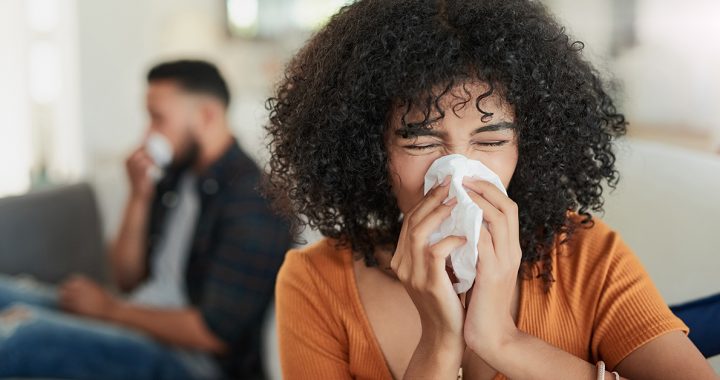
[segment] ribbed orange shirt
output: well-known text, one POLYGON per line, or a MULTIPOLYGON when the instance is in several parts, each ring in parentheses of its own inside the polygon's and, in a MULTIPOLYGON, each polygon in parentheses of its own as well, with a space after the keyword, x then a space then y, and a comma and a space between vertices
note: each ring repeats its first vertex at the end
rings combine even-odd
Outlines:
MULTIPOLYGON (((578 228, 571 241, 556 248, 553 254, 554 282, 549 292, 544 292, 542 280, 534 279, 521 281, 518 328, 591 363, 604 360, 611 369, 637 348, 656 337, 673 330, 688 331, 687 327, 671 313, 639 261, 616 233, 595 217, 595 224, 591 229, 578 228)), ((285 379, 393 379, 361 303, 355 281, 351 250, 337 249, 333 240, 325 239, 310 246, 288 252, 278 278, 276 289, 277 320, 281 363, 285 379)), ((496 379, 505 378, 499 373, 496 379)))

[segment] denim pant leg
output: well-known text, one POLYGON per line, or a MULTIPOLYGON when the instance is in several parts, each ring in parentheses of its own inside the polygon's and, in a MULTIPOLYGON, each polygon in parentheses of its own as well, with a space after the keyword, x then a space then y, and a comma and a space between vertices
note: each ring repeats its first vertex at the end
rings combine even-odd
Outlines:
POLYGON ((0 317, 0 377, 57 377, 61 378, 117 380, 134 379, 140 380, 147 379, 190 379, 191 375, 183 364, 179 356, 172 350, 133 330, 32 305, 17 304, 5 310, 26 310, 17 318, 0 317))
POLYGON ((707 358, 718 355, 720 355, 720 293, 696 300, 680 305, 672 306, 671 309, 690 329, 689 337, 702 353, 707 358))
POLYGON ((55 287, 26 279, 0 274, 0 311, 14 303, 20 303, 48 308, 57 308, 57 292, 55 287))

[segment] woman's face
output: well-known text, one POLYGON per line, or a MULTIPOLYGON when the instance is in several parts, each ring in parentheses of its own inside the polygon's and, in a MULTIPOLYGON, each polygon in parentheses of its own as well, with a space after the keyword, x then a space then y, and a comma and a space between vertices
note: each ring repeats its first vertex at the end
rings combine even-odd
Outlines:
MULTIPOLYGON (((445 112, 444 117, 431 125, 431 129, 404 137, 397 132, 402 128, 401 118, 405 112, 404 106, 395 109, 390 119, 391 125, 387 141, 391 182, 400 210, 405 213, 412 209, 423 197, 424 177, 431 164, 440 157, 451 154, 461 154, 471 159, 480 161, 498 175, 504 186, 508 187, 516 166, 518 157, 517 141, 513 125, 514 119, 512 108, 495 92, 492 96, 484 98, 480 103, 480 110, 494 114, 483 121, 483 114, 475 106, 475 100, 488 89, 486 84, 466 84, 465 88, 471 96, 470 101, 463 105, 459 104, 468 98, 462 86, 458 86, 440 100, 439 105, 445 112)), ((404 119, 408 124, 422 122, 425 118, 421 109, 411 109, 404 119)), ((439 115, 431 113, 429 119, 432 120, 439 115)))

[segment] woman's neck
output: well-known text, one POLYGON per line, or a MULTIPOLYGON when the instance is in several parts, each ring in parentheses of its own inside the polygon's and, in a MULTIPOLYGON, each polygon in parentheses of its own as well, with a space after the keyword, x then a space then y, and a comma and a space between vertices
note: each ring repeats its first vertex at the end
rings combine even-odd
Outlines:
POLYGON ((391 269, 391 262, 394 252, 390 247, 376 247, 374 251, 374 256, 378 264, 377 267, 380 271, 392 278, 397 279, 395 272, 391 269))

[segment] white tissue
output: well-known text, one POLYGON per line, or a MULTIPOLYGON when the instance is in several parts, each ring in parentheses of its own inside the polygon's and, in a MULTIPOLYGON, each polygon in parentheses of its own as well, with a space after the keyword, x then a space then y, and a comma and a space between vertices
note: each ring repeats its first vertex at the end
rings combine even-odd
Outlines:
POLYGON ((148 137, 145 144, 145 148, 148 154, 153 161, 155 165, 148 171, 148 175, 156 181, 162 177, 163 173, 163 169, 171 163, 173 155, 173 149, 168 139, 160 133, 152 132, 148 137))
POLYGON ((480 161, 472 160, 460 154, 453 154, 444 156, 434 161, 424 178, 424 191, 425 195, 436 183, 442 182, 447 176, 451 176, 448 199, 457 198, 457 204, 451 212, 451 214, 429 238, 429 243, 433 244, 450 235, 462 236, 467 239, 466 244, 454 250, 450 255, 448 260, 459 282, 452 285, 457 294, 463 293, 470 289, 475 279, 478 254, 477 248, 481 226, 483 221, 483 212, 471 199, 462 183, 464 177, 478 178, 492 183, 504 193, 507 194, 506 190, 498 176, 480 161))

